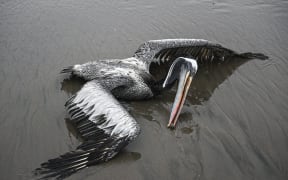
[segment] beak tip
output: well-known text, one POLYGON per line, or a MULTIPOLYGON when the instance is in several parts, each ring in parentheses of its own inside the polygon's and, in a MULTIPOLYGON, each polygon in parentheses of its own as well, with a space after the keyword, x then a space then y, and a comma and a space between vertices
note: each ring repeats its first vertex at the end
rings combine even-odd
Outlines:
POLYGON ((170 123, 166 126, 171 129, 175 129, 175 125, 174 124, 170 124, 170 123))

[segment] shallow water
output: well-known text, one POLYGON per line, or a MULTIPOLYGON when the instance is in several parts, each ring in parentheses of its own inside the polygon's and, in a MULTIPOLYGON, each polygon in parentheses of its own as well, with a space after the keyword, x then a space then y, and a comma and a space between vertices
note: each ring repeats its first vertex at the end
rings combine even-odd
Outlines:
POLYGON ((78 80, 67 80, 67 76, 59 74, 62 67, 92 60, 130 57, 141 43, 151 39, 176 38, 201 38, 213 41, 240 52, 248 51, 261 52, 271 57, 266 61, 254 60, 244 63, 230 63, 201 68, 194 80, 178 124, 176 130, 171 130, 166 127, 175 93, 175 89, 148 101, 130 102, 125 105, 141 125, 142 132, 138 139, 127 147, 118 157, 107 163, 80 171, 67 179, 213 179, 284 179, 288 179, 288 50, 288 0, 260 0, 228 1, 224 0, 200 1, 193 0, 167 1, 162 0, 152 1, 117 0, 98 1, 52 0, 0 0, 0 148, 0 169, 1 179, 30 179, 32 170, 38 167, 43 162, 75 148, 79 143, 69 131, 65 121, 64 103, 71 94, 78 90, 81 84, 78 80))

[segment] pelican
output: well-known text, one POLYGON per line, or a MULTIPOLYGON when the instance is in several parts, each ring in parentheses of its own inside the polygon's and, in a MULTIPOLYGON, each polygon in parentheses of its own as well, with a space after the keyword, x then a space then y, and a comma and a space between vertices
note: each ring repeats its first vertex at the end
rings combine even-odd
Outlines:
POLYGON ((151 40, 140 45, 132 57, 124 59, 101 60, 74 65, 63 69, 61 73, 68 73, 82 78, 87 81, 82 88, 73 96, 65 104, 71 123, 75 126, 84 142, 74 150, 41 164, 41 167, 36 169, 36 174, 41 174, 43 178, 55 177, 61 179, 89 166, 110 160, 122 149, 139 135, 140 131, 140 127, 135 120, 116 99, 131 100, 139 100, 151 98, 172 87, 178 81, 178 87, 168 123, 169 128, 175 127, 180 113, 186 98, 189 88, 196 73, 199 65, 227 60, 234 57, 238 57, 248 59, 258 58, 259 59, 267 59, 268 57, 259 53, 238 53, 222 46, 216 43, 201 39, 165 39, 161 40, 151 40), (150 73, 150 69, 153 63, 163 64, 168 63, 170 68, 165 76, 157 79, 150 73))

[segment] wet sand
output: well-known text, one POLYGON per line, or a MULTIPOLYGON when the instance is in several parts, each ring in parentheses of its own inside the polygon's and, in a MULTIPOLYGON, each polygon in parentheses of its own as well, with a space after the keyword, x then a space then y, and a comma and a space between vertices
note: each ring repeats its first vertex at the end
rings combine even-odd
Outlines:
POLYGON ((62 68, 71 65, 99 59, 120 58, 130 57, 142 42, 152 39, 175 38, 201 38, 220 43, 226 47, 241 52, 249 51, 264 53, 270 57, 268 61, 254 60, 246 62, 234 62, 202 67, 193 82, 176 129, 172 130, 166 128, 175 94, 175 88, 153 99, 145 101, 129 102, 125 105, 140 124, 142 131, 138 139, 132 143, 112 161, 80 171, 67 179, 132 179, 161 179, 166 180, 183 179, 218 179, 241 179, 283 180, 288 178, 288 54, 287 50, 288 44, 288 1, 280 0, 271 2, 267 0, 254 1, 250 0, 238 1, 163 1, 117 1, 111 0, 98 2, 91 0, 80 2, 74 0, 52 1, 25 0, 1 0, 0 5, 0 146, 0 169, 1 179, 31 179, 31 171, 47 160, 74 149, 80 142, 72 135, 65 121, 66 115, 64 107, 65 101, 81 87, 82 82, 59 73, 62 68))

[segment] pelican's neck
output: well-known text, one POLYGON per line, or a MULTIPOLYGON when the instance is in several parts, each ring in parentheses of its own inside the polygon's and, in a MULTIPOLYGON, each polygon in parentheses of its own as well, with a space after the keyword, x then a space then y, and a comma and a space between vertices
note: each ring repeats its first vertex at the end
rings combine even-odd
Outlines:
POLYGON ((158 95, 162 93, 163 91, 170 90, 172 88, 176 81, 164 87, 163 88, 163 84, 166 78, 163 78, 163 79, 156 81, 154 81, 151 85, 151 89, 154 95, 158 95))

